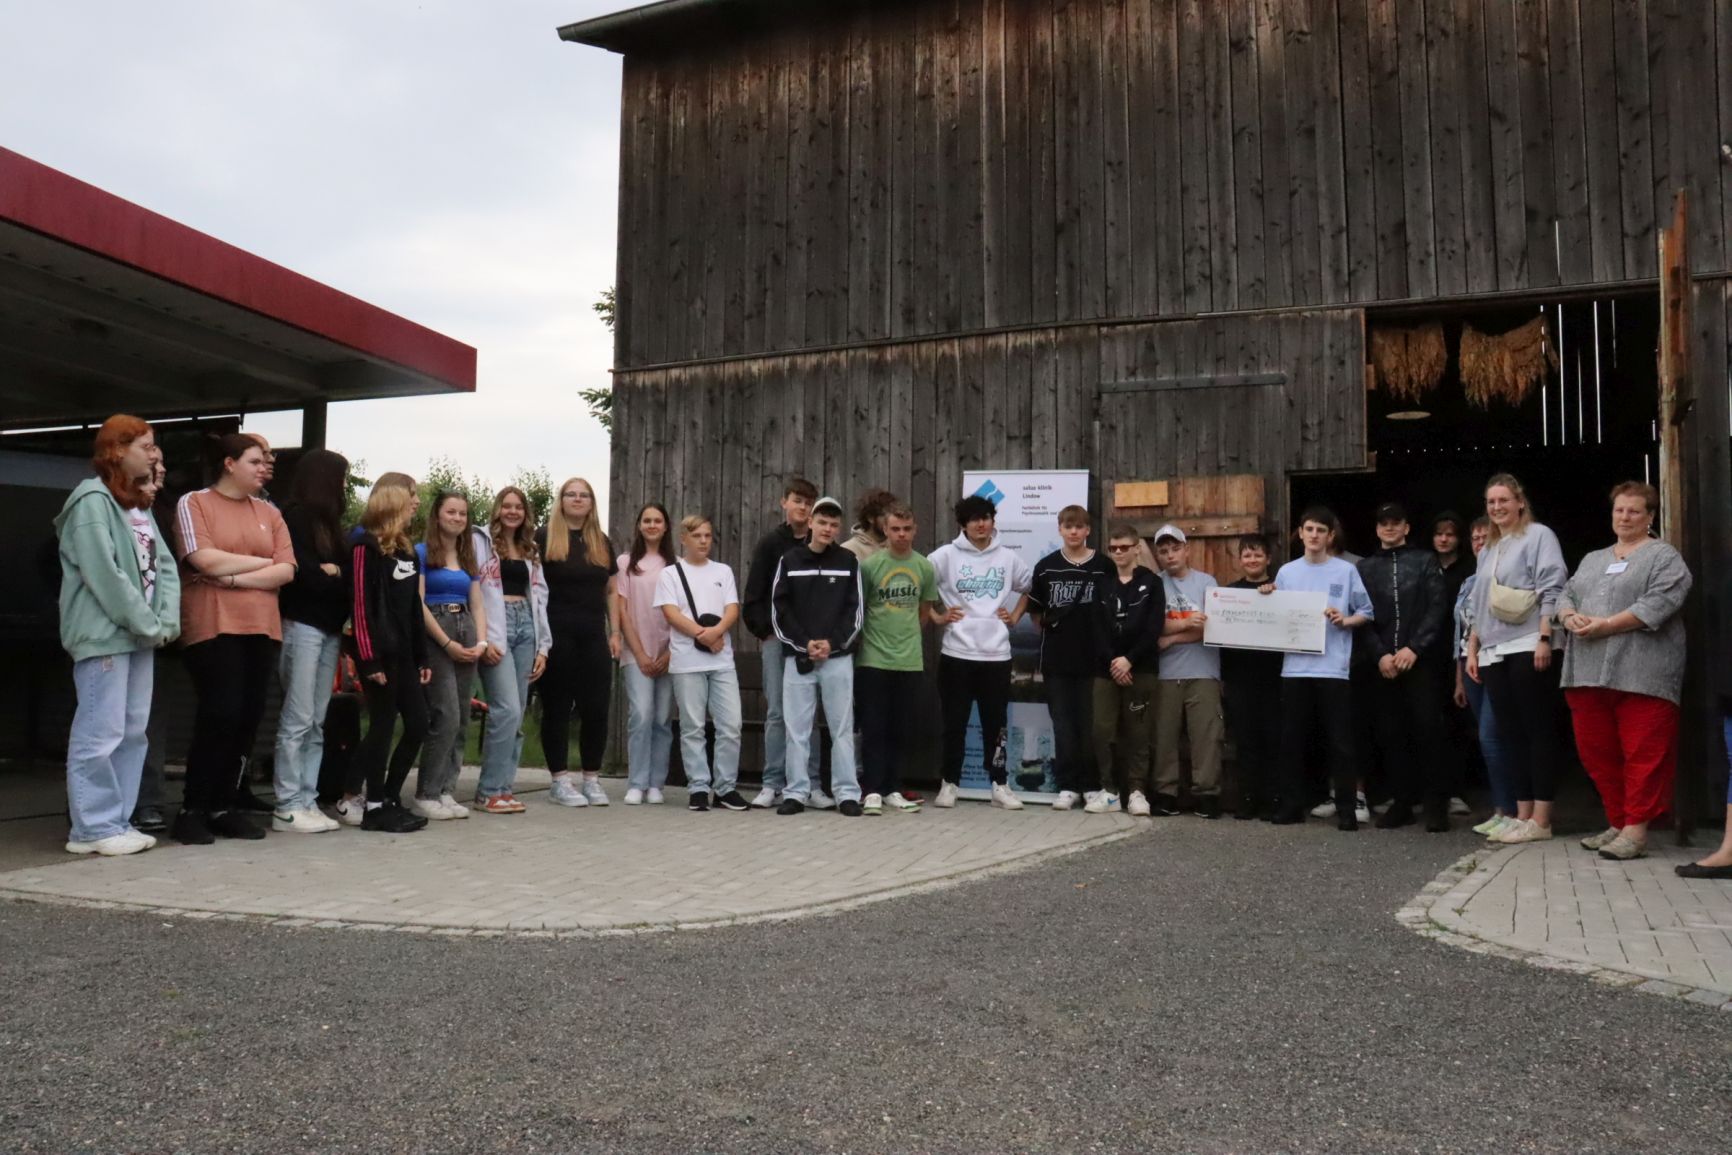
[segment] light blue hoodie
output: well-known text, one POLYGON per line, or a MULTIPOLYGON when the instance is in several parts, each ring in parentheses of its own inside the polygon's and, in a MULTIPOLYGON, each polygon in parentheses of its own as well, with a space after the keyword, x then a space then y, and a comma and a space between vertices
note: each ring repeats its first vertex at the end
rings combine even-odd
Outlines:
MULTIPOLYGON (((180 630, 180 581, 172 555, 166 548, 161 550, 153 598, 147 602, 132 529, 122 508, 102 481, 92 477, 75 488, 54 520, 62 570, 59 610, 61 643, 75 661, 156 648, 176 638, 180 630)), ((151 522, 159 543, 165 544, 152 515, 151 522)))

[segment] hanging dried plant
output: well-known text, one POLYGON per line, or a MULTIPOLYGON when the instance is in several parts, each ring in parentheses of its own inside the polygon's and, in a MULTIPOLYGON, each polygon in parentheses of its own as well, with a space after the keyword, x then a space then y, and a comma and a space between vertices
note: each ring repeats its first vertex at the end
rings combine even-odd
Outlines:
POLYGON ((1484 334, 1468 326, 1464 328, 1460 349, 1460 373, 1465 394, 1470 404, 1482 410, 1487 409, 1495 398, 1518 407, 1558 362, 1550 342, 1545 319, 1542 315, 1515 329, 1499 335, 1484 334))
POLYGON ((1448 359, 1442 325, 1434 322, 1412 328, 1377 326, 1371 330, 1372 358, 1377 377, 1393 400, 1406 403, 1416 402, 1437 386, 1443 375, 1448 359))

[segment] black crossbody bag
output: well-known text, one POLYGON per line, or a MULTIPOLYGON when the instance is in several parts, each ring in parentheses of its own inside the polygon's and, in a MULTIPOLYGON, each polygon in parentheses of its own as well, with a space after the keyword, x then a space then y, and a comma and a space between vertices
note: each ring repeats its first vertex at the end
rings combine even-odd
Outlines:
MULTIPOLYGON (((694 595, 682 565, 676 561, 675 568, 688 601, 688 606, 694 616, 694 621, 702 627, 706 628, 720 624, 721 620, 720 616, 708 613, 697 615, 694 595)), ((708 653, 717 654, 721 653, 722 642, 718 641, 714 649, 699 642, 694 637, 694 645, 708 653)))

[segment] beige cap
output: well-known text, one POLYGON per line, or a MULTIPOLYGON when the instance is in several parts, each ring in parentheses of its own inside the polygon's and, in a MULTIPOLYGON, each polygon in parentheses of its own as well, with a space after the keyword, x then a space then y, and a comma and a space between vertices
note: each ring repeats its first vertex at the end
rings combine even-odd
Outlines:
POLYGON ((1171 538, 1181 543, 1186 543, 1188 540, 1186 535, 1180 528, 1168 522, 1162 525, 1155 533, 1153 539, 1158 544, 1163 538, 1171 538))

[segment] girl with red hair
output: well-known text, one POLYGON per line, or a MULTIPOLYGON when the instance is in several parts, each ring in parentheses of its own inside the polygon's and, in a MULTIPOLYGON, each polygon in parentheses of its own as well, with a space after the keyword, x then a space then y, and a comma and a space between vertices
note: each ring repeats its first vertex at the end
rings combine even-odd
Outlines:
POLYGON ((159 565, 161 535, 150 509, 157 491, 160 457, 150 425, 135 417, 116 414, 102 425, 95 440, 93 462, 97 475, 74 489, 55 520, 62 574, 59 608, 61 643, 73 659, 77 704, 68 744, 67 773, 71 834, 65 850, 77 854, 125 855, 151 848, 156 839, 131 827, 147 746, 146 732, 154 681, 154 651, 178 636, 180 616, 180 585, 173 562, 159 565))

